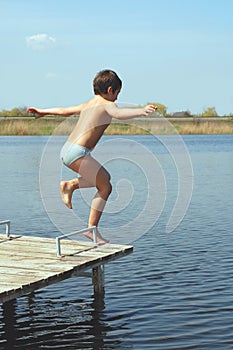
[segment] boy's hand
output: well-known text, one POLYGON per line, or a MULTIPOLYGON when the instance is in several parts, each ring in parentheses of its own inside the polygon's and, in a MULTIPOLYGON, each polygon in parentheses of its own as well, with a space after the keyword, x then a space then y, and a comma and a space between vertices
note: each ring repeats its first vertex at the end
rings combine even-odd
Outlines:
POLYGON ((43 115, 43 114, 39 109, 32 107, 31 107, 27 109, 27 112, 30 113, 35 114, 35 119, 41 118, 43 115))
POLYGON ((146 116, 150 114, 155 112, 158 108, 157 106, 149 104, 149 106, 148 104, 145 108, 144 106, 144 115, 146 116))

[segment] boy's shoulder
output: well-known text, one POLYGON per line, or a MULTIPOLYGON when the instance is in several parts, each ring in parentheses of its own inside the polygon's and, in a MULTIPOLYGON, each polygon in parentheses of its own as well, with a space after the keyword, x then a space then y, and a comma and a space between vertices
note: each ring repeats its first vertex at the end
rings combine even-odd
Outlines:
POLYGON ((113 102, 109 100, 105 99, 101 97, 97 98, 99 97, 95 97, 89 100, 89 101, 85 103, 86 107, 97 106, 101 106, 106 107, 104 106, 108 107, 111 106, 115 106, 117 105, 113 102))

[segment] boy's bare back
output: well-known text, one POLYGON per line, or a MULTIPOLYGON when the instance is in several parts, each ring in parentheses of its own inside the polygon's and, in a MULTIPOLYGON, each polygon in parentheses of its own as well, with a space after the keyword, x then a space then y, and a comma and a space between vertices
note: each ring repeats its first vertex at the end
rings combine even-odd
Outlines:
POLYGON ((93 149, 103 134, 105 130, 109 125, 111 123, 112 117, 108 114, 107 109, 107 105, 113 103, 113 102, 106 100, 100 96, 96 96, 92 99, 84 104, 80 114, 79 119, 74 129, 67 140, 72 143, 76 143, 89 149, 93 149))

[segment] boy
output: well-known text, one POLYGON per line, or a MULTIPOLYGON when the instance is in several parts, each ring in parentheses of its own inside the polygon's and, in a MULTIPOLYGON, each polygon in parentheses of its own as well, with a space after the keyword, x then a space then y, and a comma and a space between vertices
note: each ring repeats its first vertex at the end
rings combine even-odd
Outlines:
MULTIPOLYGON (((118 108, 115 103, 122 86, 122 82, 115 72, 111 70, 103 70, 98 73, 94 79, 93 85, 95 96, 87 102, 76 106, 64 108, 58 108, 40 109, 32 107, 28 108, 28 112, 36 114, 36 118, 40 118, 47 114, 66 116, 77 114, 81 115, 75 127, 61 151, 61 158, 63 163, 68 167, 82 176, 69 181, 61 181, 60 188, 62 200, 67 207, 72 209, 72 195, 75 190, 80 188, 97 187, 97 192, 92 202, 88 222, 88 227, 94 226, 98 227, 99 222, 107 200, 112 190, 110 179, 110 175, 105 168, 98 163, 90 154, 91 150, 94 148, 113 118, 122 120, 134 118, 147 115, 154 112, 158 106, 148 105, 142 108, 118 108)), ((97 228, 97 243, 106 243, 109 241, 102 237, 97 228)), ((93 240, 92 230, 83 234, 87 237, 93 240)))

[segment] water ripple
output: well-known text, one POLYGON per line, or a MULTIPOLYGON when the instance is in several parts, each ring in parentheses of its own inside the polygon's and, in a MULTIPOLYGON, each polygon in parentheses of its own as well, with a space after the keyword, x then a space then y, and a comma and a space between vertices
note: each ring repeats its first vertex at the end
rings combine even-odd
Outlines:
MULTIPOLYGON (((214 136, 196 136, 184 137, 190 152, 194 169, 195 183, 192 201, 184 219, 177 229, 171 234, 164 234, 173 201, 173 182, 168 185, 169 193, 164 211, 156 225, 146 234, 134 243, 134 253, 126 257, 106 265, 106 288, 104 298, 93 294, 91 280, 84 278, 72 278, 11 302, 3 304, 0 309, 0 350, 20 349, 25 350, 49 349, 132 350, 186 350, 191 349, 206 350, 233 349, 233 324, 232 320, 233 306, 233 261, 232 248, 233 228, 232 219, 233 169, 229 162, 233 162, 233 135, 214 136)), ((5 184, 1 190, 1 197, 3 202, 2 215, 15 218, 12 228, 17 233, 37 233, 50 232, 53 237, 57 233, 47 218, 41 203, 37 182, 39 161, 42 149, 47 139, 29 138, 12 138, 10 142, 0 138, 2 156, 5 162, 5 166, 0 175, 1 182, 5 184), (10 186, 15 193, 14 202, 9 197, 8 190, 10 186), (10 171, 17 163, 17 175, 10 171), (34 158, 30 172, 27 166, 34 158), (20 204, 26 197, 27 201, 24 207, 20 204), (28 221, 20 220, 27 217, 28 221)), ((146 137, 140 139, 159 156, 171 176, 175 175, 169 165, 169 160, 159 144, 146 137)))

